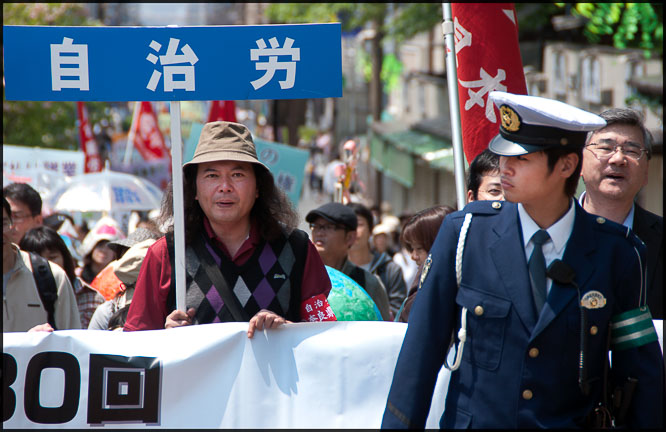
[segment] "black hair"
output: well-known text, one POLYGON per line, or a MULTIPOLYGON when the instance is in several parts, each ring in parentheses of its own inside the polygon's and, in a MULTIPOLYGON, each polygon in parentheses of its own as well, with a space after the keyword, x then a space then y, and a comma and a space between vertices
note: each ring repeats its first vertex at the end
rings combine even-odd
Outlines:
POLYGON ((3 188, 3 195, 6 197, 24 204, 28 207, 33 217, 41 214, 42 208, 42 200, 40 194, 28 184, 24 183, 11 183, 3 188))
POLYGON ((6 211, 10 221, 11 223, 11 207, 7 200, 4 196, 4 192, 3 194, 3 207, 5 211, 6 211))
POLYGON ((114 312, 109 319, 107 326, 107 330, 114 330, 118 328, 122 328, 126 322, 130 304, 128 304, 114 312))
POLYGON ((552 173, 557 162, 561 158, 572 153, 578 155, 578 163, 572 175, 566 179, 564 191, 568 197, 572 197, 575 195, 580 177, 580 174, 582 169, 583 157, 582 153, 584 148, 583 146, 557 146, 543 150, 547 157, 548 173, 552 173))
POLYGON ((648 160, 651 159, 652 153, 652 143, 653 139, 651 134, 644 124, 644 120, 642 114, 635 110, 627 108, 612 108, 602 112, 599 116, 606 120, 607 125, 602 128, 592 131, 587 134, 586 144, 589 143, 594 133, 601 131, 606 127, 616 124, 633 126, 639 128, 643 137, 643 143, 645 147, 648 160))
POLYGON ((69 250, 64 241, 55 230, 47 226, 40 226, 27 231, 21 240, 19 245, 20 249, 29 252, 33 252, 41 255, 46 250, 55 250, 61 253, 63 260, 64 269, 73 287, 76 278, 75 269, 75 262, 69 250))
MULTIPOLYGON (((260 233, 263 238, 269 241, 275 240, 281 233, 283 228, 290 233, 297 225, 298 218, 289 199, 282 190, 277 187, 270 171, 255 163, 251 163, 255 175, 258 195, 250 214, 259 224, 260 233)), ((196 180, 198 164, 192 164, 183 168, 183 180, 185 240, 187 245, 193 241, 196 235, 203 230, 204 213, 196 199, 196 180)), ((173 232, 173 181, 171 181, 163 197, 159 216, 157 220, 160 225, 167 226, 166 232, 173 232)))
POLYGON ((345 205, 354 211, 357 216, 363 217, 366 221, 369 228, 371 234, 374 227, 374 218, 371 211, 364 205, 360 203, 351 202, 345 205))
POLYGON ((499 156, 487 148, 475 157, 470 165, 467 180, 467 189, 472 191, 472 195, 475 201, 478 199, 478 190, 481 184, 483 176, 499 172, 499 156))
POLYGON ((43 224, 52 228, 57 231, 64 224, 65 220, 69 220, 73 227, 76 225, 72 217, 69 215, 62 213, 54 213, 43 219, 43 224))

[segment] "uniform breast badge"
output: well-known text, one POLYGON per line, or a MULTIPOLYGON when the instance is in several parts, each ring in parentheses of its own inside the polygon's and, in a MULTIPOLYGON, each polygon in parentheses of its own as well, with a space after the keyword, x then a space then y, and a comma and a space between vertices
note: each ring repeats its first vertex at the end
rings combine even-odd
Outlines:
POLYGON ((598 291, 595 290, 587 292, 582 298, 581 301, 581 306, 588 309, 597 309, 602 308, 606 305, 607 299, 598 291))

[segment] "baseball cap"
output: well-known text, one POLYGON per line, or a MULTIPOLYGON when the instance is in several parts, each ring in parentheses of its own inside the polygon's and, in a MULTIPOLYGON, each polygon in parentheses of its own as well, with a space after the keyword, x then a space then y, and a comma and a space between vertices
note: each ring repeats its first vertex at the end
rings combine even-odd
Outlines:
POLYGON ((356 230, 358 222, 356 214, 351 208, 341 203, 336 202, 332 202, 323 205, 316 209, 310 211, 305 218, 307 222, 312 223, 318 217, 322 217, 330 222, 344 226, 351 230, 356 230))

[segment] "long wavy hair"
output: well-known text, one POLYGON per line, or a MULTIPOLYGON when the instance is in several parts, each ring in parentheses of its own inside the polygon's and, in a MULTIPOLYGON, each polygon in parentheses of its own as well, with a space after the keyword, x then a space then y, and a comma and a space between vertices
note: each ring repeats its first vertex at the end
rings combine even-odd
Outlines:
MULTIPOLYGON (((289 199, 282 190, 276 186, 273 176, 268 170, 257 164, 252 163, 257 185, 258 196, 250 213, 251 218, 259 222, 260 235, 268 241, 274 240, 280 236, 283 228, 288 234, 298 225, 298 217, 289 199)), ((203 229, 204 214, 196 198, 196 180, 198 164, 184 166, 183 173, 185 244, 190 244, 203 229)), ((173 232, 173 182, 170 182, 164 194, 161 205, 160 214, 157 220, 165 232, 173 232)))

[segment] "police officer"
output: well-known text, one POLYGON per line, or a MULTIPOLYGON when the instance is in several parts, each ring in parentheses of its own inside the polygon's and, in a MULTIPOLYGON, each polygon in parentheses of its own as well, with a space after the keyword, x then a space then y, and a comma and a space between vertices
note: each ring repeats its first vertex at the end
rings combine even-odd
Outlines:
POLYGON ((663 358, 649 311, 645 303, 645 247, 635 235, 620 225, 586 213, 573 197, 580 174, 586 132, 605 126, 603 118, 558 101, 494 91, 489 95, 501 113, 500 133, 489 143, 489 149, 500 156, 500 174, 506 201, 477 201, 446 217, 424 266, 422 287, 413 306, 382 421, 382 428, 424 428, 438 372, 445 361, 450 341, 456 342, 456 361, 447 365, 452 371, 440 428, 569 428, 589 426, 603 393, 609 345, 612 352, 611 387, 636 380, 624 420, 628 428, 662 428, 664 379, 663 358))

